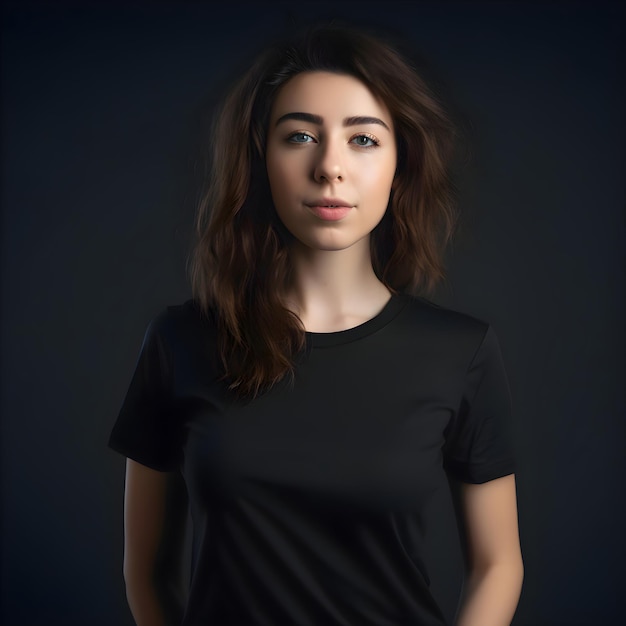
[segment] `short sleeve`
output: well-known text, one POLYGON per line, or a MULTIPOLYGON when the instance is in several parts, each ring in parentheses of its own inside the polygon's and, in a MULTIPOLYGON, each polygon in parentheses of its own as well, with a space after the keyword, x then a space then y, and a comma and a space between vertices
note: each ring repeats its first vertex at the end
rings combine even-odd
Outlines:
POLYGON ((177 469, 180 456, 180 445, 172 408, 171 359, 164 336, 163 329, 168 313, 163 312, 152 319, 147 327, 131 381, 121 408, 109 437, 108 447, 144 465, 160 471, 171 471, 177 469))
POLYGON ((445 469, 456 479, 469 483, 483 483, 513 473, 515 469, 514 450, 512 432, 512 405, 509 385, 498 340, 492 327, 488 326, 482 341, 467 370, 460 407, 446 428, 443 452, 445 469))

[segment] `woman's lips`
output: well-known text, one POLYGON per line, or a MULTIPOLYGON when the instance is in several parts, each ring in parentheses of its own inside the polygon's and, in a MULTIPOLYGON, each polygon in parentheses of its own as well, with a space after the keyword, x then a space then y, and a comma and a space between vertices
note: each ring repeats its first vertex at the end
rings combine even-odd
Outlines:
POLYGON ((311 206, 307 205, 308 207, 315 215, 324 220, 331 221, 336 221, 341 219, 353 208, 349 206, 339 206, 335 207, 321 206, 311 206))

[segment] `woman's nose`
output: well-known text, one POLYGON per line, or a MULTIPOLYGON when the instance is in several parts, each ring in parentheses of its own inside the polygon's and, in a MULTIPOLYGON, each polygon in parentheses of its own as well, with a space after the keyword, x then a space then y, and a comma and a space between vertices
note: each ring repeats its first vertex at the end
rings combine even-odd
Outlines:
POLYGON ((317 158, 315 163, 313 175, 316 182, 333 182, 343 180, 345 174, 339 150, 337 145, 329 141, 320 147, 317 158))

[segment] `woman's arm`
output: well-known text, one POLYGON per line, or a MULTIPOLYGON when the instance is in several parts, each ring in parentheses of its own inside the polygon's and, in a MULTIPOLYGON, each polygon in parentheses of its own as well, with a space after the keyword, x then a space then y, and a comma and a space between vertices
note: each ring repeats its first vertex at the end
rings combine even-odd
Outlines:
POLYGON ((518 604, 523 578, 523 565, 519 537, 515 480, 515 475, 511 474, 482 484, 474 484, 451 482, 453 500, 455 505, 466 566, 466 578, 464 582, 462 597, 455 626, 509 626, 518 604))
POLYGON ((123 572, 129 606, 137 626, 168 626, 181 622, 183 608, 176 592, 176 576, 180 574, 180 562, 187 509, 183 483, 176 473, 157 471, 127 458, 124 506, 124 559, 123 572))

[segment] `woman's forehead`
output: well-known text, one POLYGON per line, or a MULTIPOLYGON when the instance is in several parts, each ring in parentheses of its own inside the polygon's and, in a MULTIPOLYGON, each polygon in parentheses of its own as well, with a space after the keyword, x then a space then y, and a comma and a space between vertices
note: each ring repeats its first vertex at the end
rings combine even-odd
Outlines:
POLYGON ((348 116, 374 117, 381 119, 390 127, 392 120, 387 106, 375 96, 365 83, 353 75, 322 71, 298 73, 284 84, 278 92, 273 103, 270 120, 274 123, 284 116, 296 112, 312 114, 322 118, 320 123, 341 120, 348 116))

